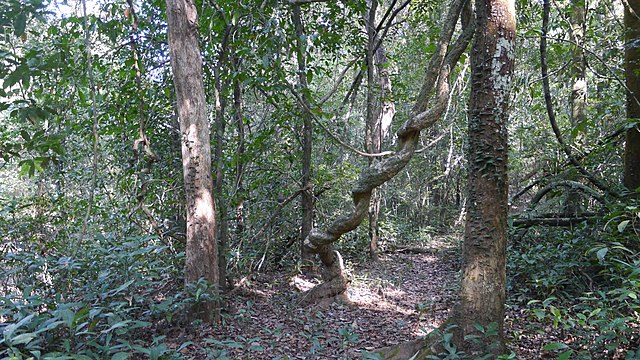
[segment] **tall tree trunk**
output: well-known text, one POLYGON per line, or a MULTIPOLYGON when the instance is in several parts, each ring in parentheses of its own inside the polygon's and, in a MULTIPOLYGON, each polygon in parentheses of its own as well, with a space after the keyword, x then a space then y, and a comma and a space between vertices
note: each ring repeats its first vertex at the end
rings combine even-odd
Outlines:
POLYGON ((195 3, 191 0, 166 0, 168 29, 170 53, 182 142, 183 175, 185 184, 187 223, 186 234, 187 238, 186 249, 185 280, 187 284, 196 282, 201 279, 206 280, 214 289, 213 299, 193 306, 191 317, 209 321, 217 321, 219 317, 219 305, 217 299, 217 287, 219 282, 218 253, 216 233, 215 206, 212 185, 210 132, 207 118, 200 49, 198 41, 198 19, 195 3))
POLYGON ((497 325, 497 336, 481 336, 482 344, 479 348, 471 342, 464 343, 464 347, 472 352, 501 354, 504 349, 503 331, 506 273, 506 257, 508 194, 507 166, 508 144, 507 140, 508 102, 514 64, 515 30, 516 26, 514 0, 476 0, 476 32, 471 58, 471 90, 469 106, 469 142, 467 159, 469 168, 467 213, 464 240, 460 304, 456 318, 460 333, 456 341, 462 344, 465 335, 480 335, 474 325, 478 324, 486 328, 497 325))
POLYGON ((226 249, 228 241, 228 216, 227 203, 224 196, 225 181, 224 174, 224 163, 223 152, 225 144, 224 136, 226 128, 225 111, 225 105, 226 101, 222 98, 223 88, 223 84, 220 75, 220 69, 224 60, 226 51, 226 35, 225 37, 218 61, 213 70, 215 87, 214 91, 215 111, 215 162, 216 166, 215 177, 215 191, 218 228, 218 251, 219 283, 221 291, 226 290, 226 249))
MULTIPOLYGON (((382 43, 375 49, 380 39, 376 31, 376 20, 377 0, 370 0, 368 14, 366 21, 368 38, 367 55, 367 63, 368 67, 367 76, 367 99, 365 149, 370 153, 380 153, 382 149, 382 143, 388 135, 395 112, 395 107, 391 95, 391 83, 388 71, 386 67, 388 60, 382 43)), ((368 215, 369 223, 369 252, 372 260, 377 260, 379 251, 378 244, 380 236, 379 225, 379 215, 381 206, 382 194, 381 188, 376 188, 372 192, 368 215)), ((380 159, 373 157, 369 159, 369 166, 380 159)))
MULTIPOLYGON (((571 125, 574 129, 586 120, 587 94, 586 69, 586 58, 583 48, 586 29, 586 11, 585 0, 573 0, 571 16, 571 36, 574 43, 574 47, 572 53, 572 64, 571 68, 572 76, 572 90, 570 100, 570 117, 571 125)), ((580 193, 577 189, 570 188, 567 193, 567 198, 564 205, 564 213, 569 216, 578 215, 581 210, 581 198, 580 193)), ((569 180, 577 180, 577 174, 573 174, 569 176, 569 180)), ((571 142, 579 141, 579 138, 571 138, 571 142)))
POLYGON ((634 191, 640 187, 640 126, 638 122, 640 118, 640 0, 629 0, 625 2, 624 21, 626 30, 625 35, 625 68, 627 92, 627 99, 626 103, 627 111, 627 118, 632 122, 636 122, 635 126, 627 130, 624 157, 624 184, 627 189, 634 191))
POLYGON ((301 98, 303 103, 302 116, 303 124, 302 137, 303 149, 301 190, 303 190, 301 198, 302 215, 301 234, 301 259, 304 266, 309 265, 314 257, 302 243, 307 237, 313 227, 313 210, 314 206, 313 187, 311 180, 312 142, 312 114, 308 113, 311 108, 311 104, 307 81, 306 52, 306 45, 303 41, 304 30, 301 17, 300 4, 293 4, 292 20, 295 27, 296 41, 297 47, 296 52, 298 67, 298 78, 300 89, 301 98))
MULTIPOLYGON (((378 4, 378 0, 368 0, 368 11, 365 17, 365 23, 368 41, 367 46, 366 60, 367 64, 367 89, 366 108, 365 131, 365 150, 370 153, 378 153, 380 150, 380 140, 376 131, 377 119, 376 110, 376 78, 374 54, 377 37, 376 26, 376 15, 378 4)), ((378 260, 378 251, 379 229, 378 222, 380 206, 380 188, 375 188, 372 192, 368 211, 369 229, 369 251, 371 259, 375 261, 378 260)), ((378 160, 374 158, 368 158, 369 166, 378 160)))
MULTIPOLYGON (((234 78, 233 89, 234 103, 233 101, 234 119, 236 123, 238 145, 236 151, 235 159, 236 169, 235 189, 236 195, 236 235, 241 236, 244 231, 244 186, 243 188, 245 146, 243 110, 243 94, 242 85, 240 80, 237 76, 234 78)), ((232 59, 235 72, 240 72, 240 60, 235 55, 232 59)))

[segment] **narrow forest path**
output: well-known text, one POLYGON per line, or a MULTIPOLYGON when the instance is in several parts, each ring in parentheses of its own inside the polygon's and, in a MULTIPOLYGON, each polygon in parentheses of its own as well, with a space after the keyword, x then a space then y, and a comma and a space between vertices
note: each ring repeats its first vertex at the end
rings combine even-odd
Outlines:
POLYGON ((167 336, 176 340, 176 346, 190 340, 194 344, 181 351, 187 357, 199 359, 361 359, 363 350, 371 350, 413 339, 443 322, 455 300, 459 257, 455 249, 439 245, 421 253, 407 251, 384 254, 377 263, 367 263, 350 270, 352 281, 349 291, 349 301, 308 307, 299 304, 300 292, 295 289, 307 285, 307 281, 297 277, 293 279, 280 275, 260 274, 245 282, 232 293, 224 328, 204 328, 195 335, 186 335, 181 330, 167 336))

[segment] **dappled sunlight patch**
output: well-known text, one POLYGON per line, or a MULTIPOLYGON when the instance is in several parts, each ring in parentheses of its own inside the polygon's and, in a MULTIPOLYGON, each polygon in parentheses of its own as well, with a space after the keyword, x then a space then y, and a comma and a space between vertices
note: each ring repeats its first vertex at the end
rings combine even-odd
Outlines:
POLYGON ((361 350, 369 350, 413 340, 445 321, 454 299, 450 292, 456 279, 457 265, 451 258, 433 254, 392 253, 383 255, 380 262, 350 266, 351 282, 348 292, 348 300, 344 299, 327 303, 322 306, 304 306, 299 299, 304 293, 318 284, 319 280, 302 275, 284 276, 277 274, 253 274, 250 279, 238 283, 240 290, 234 289, 229 299, 224 328, 208 328, 187 339, 194 342, 192 350, 200 354, 225 351, 229 358, 270 359, 294 355, 300 358, 345 359, 362 358, 361 350))

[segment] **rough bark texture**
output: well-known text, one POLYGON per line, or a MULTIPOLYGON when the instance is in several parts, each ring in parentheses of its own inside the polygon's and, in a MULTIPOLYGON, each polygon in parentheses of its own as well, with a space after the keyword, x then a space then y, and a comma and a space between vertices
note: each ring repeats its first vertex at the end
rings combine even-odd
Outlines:
POLYGON ((462 276, 459 306, 454 320, 459 326, 458 343, 463 344, 463 338, 468 335, 480 335, 473 325, 478 324, 486 328, 494 322, 497 326, 497 336, 481 336, 481 346, 465 341, 463 347, 473 353, 489 353, 500 354, 504 349, 503 331, 506 273, 506 258, 508 191, 507 166, 508 145, 507 140, 508 102, 514 64, 515 30, 515 9, 513 0, 476 0, 476 32, 471 58, 471 92, 469 106, 469 143, 467 156, 469 169, 467 214, 464 238, 462 276))
MULTIPOLYGON (((573 0, 571 18, 571 37, 574 43, 572 54, 572 63, 571 67, 572 77, 572 90, 570 100, 570 119, 572 127, 575 128, 586 120, 587 101, 586 58, 583 48, 586 29, 586 13, 585 0, 573 0)), ((581 212, 581 198, 579 193, 573 189, 569 189, 564 206, 564 213, 569 216, 575 215, 581 212)), ((569 174, 569 180, 577 180, 577 174, 569 174)), ((581 140, 578 136, 569 140, 575 142, 581 140)))
MULTIPOLYGON (((301 92, 301 98, 303 103, 302 116, 303 123, 302 138, 303 149, 302 170, 301 176, 302 180, 301 188, 303 189, 301 200, 302 213, 301 238, 303 240, 308 236, 313 226, 313 212, 314 204, 313 189, 311 180, 312 142, 312 115, 308 112, 311 108, 306 73, 306 45, 302 41, 304 30, 301 17, 300 4, 293 5, 292 18, 295 28, 297 47, 298 79, 301 92)), ((301 248, 301 256, 303 265, 307 266, 313 256, 303 245, 301 248)))
POLYGON ((640 14, 640 0, 628 0, 625 7, 624 18, 624 23, 626 28, 625 39, 626 44, 625 49, 625 68, 627 92, 627 118, 631 121, 636 122, 636 125, 628 130, 626 134, 626 141, 624 157, 624 184, 627 189, 634 191, 640 187, 640 125, 637 123, 640 118, 640 14))
MULTIPOLYGON (((166 0, 171 64, 173 73, 182 141, 183 174, 185 186, 187 215, 185 281, 190 284, 203 278, 215 289, 219 283, 218 254, 216 234, 215 206, 212 188, 210 130, 208 125, 202 71, 202 62, 197 34, 198 24, 197 11, 192 0, 166 0)), ((209 301, 194 307, 192 316, 208 321, 218 320, 218 305, 216 301, 209 301)))
POLYGON ((394 177, 398 172, 404 168, 415 152, 419 139, 420 131, 434 124, 445 110, 449 93, 449 72, 466 48, 472 32, 464 31, 454 45, 450 46, 451 39, 461 12, 466 0, 453 0, 446 15, 438 45, 438 50, 430 62, 420 95, 410 117, 397 132, 397 151, 389 157, 374 163, 362 172, 352 191, 353 207, 345 214, 338 216, 325 230, 314 228, 305 240, 305 245, 309 251, 318 255, 322 262, 324 283, 313 288, 306 294, 305 299, 313 301, 342 294, 347 289, 348 281, 343 273, 342 260, 339 253, 333 249, 332 244, 344 234, 356 228, 367 215, 372 191, 377 187, 394 177), (434 101, 428 101, 435 95, 434 101))

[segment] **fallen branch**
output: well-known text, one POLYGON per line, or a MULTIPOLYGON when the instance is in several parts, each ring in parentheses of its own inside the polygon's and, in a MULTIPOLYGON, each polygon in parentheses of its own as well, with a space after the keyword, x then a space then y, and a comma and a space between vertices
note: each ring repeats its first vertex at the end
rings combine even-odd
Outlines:
POLYGON ((441 250, 432 248, 416 247, 400 247, 393 250, 388 251, 390 252, 399 253, 404 253, 423 254, 436 254, 441 250))
POLYGON ((548 217, 550 218, 539 217, 516 219, 513 220, 512 223, 514 227, 529 227, 538 225, 562 227, 573 226, 586 222, 590 223, 596 221, 600 219, 599 217, 591 216, 580 216, 576 217, 548 217))

